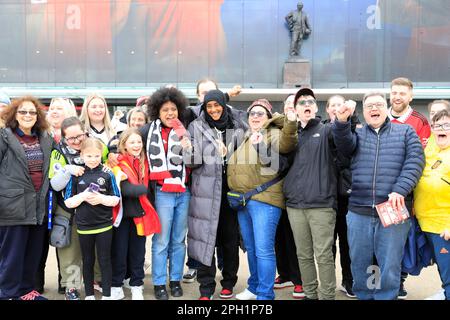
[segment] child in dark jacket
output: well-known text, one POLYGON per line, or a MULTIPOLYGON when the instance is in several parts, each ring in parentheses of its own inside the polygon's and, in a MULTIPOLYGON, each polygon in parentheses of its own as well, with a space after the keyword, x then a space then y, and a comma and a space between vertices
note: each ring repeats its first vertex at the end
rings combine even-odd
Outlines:
POLYGON ((113 215, 112 208, 118 204, 120 199, 120 193, 111 170, 107 169, 101 165, 103 145, 101 141, 95 138, 89 138, 83 141, 81 148, 81 156, 85 164, 85 169, 84 174, 79 177, 72 176, 66 188, 65 203, 68 208, 75 208, 75 215, 81 250, 83 263, 83 275, 85 287, 86 300, 95 300, 94 291, 94 274, 95 252, 97 251, 102 277, 103 300, 111 300, 111 280, 112 276, 111 255, 112 231, 112 220, 113 215))
POLYGON ((125 178, 120 181, 122 200, 121 210, 115 218, 113 240, 112 260, 113 268, 113 276, 111 296, 113 300, 119 300, 124 298, 124 293, 122 287, 127 271, 130 275, 130 281, 132 300, 143 300, 143 287, 145 252, 146 236, 159 231, 160 226, 157 214, 147 197, 148 183, 148 166, 143 148, 142 137, 137 129, 131 128, 121 134, 118 145, 119 156, 118 165, 114 170, 119 169, 125 178))

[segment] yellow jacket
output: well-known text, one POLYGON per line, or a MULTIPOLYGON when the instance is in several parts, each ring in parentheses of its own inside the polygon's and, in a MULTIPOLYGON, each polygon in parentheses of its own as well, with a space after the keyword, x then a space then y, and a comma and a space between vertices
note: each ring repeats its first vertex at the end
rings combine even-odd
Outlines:
POLYGON ((414 205, 415 213, 420 225, 421 229, 425 232, 440 234, 445 229, 450 229, 450 148, 442 150, 437 146, 434 139, 430 139, 425 150, 426 164, 421 178, 414 191, 414 205))

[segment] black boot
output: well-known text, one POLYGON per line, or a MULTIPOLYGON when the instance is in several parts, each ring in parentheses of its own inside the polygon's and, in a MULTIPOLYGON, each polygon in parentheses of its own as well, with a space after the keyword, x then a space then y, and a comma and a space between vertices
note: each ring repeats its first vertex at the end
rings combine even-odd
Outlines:
POLYGON ((179 297, 183 296, 183 292, 182 288, 180 284, 180 281, 170 281, 170 285, 171 295, 174 297, 179 297))

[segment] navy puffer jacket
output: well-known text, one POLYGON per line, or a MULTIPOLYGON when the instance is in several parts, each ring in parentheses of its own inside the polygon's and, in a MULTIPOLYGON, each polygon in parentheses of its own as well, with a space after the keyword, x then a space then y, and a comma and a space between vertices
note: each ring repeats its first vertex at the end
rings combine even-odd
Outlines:
POLYGON ((375 205, 387 201, 390 193, 395 192, 407 197, 415 187, 421 177, 425 162, 424 152, 419 138, 413 128, 408 125, 391 123, 387 118, 378 133, 367 124, 353 134, 350 129, 350 122, 344 123, 335 120, 332 128, 334 140, 337 148, 346 156, 352 156, 351 170, 352 174, 352 191, 349 201, 349 210, 356 213, 366 215, 376 215, 375 205))

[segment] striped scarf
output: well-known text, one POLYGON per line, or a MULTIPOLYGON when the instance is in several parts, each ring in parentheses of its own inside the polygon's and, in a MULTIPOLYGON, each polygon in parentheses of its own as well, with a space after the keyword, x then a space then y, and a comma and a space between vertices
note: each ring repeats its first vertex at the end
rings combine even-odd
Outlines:
POLYGON ((167 154, 165 151, 164 144, 161 133, 161 121, 158 119, 151 123, 146 144, 147 156, 150 172, 149 180, 163 180, 163 185, 161 190, 165 192, 186 192, 186 187, 185 183, 186 179, 186 170, 182 156, 182 148, 179 139, 174 130, 169 131, 167 154))

